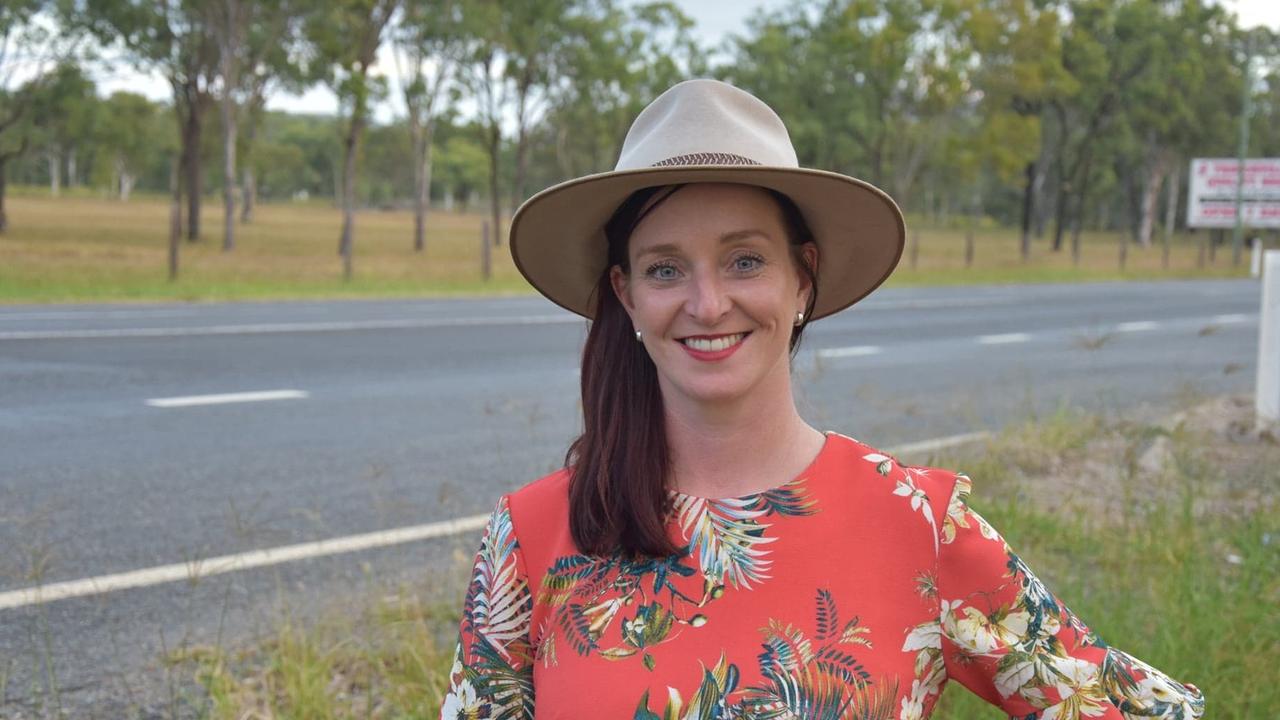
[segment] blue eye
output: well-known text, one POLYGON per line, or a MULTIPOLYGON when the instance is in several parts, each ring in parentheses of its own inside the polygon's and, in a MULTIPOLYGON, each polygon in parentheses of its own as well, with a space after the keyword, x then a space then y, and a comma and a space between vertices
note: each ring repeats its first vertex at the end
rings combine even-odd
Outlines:
POLYGON ((763 258, 753 254, 745 254, 734 259, 734 268, 741 272, 750 272, 756 270, 763 262, 763 258))
POLYGON ((675 278, 677 273, 676 268, 672 264, 665 262, 660 262, 652 265, 645 271, 645 275, 659 280, 671 280, 675 278))

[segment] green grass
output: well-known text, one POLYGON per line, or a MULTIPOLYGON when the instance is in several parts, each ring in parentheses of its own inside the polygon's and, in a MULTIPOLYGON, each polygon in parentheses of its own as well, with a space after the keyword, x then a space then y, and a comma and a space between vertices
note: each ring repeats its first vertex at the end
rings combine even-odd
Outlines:
MULTIPOLYGON (((182 243, 179 278, 171 283, 167 277, 167 200, 157 196, 136 196, 126 204, 81 191, 51 199, 45 189, 13 188, 7 201, 10 229, 0 237, 0 302, 193 301, 348 297, 422 297, 532 293, 503 247, 492 248, 492 279, 482 280, 479 270, 481 214, 434 212, 429 215, 426 252, 416 254, 411 247, 412 216, 408 211, 367 210, 357 214, 353 280, 345 283, 336 249, 341 219, 339 211, 323 201, 260 205, 255 223, 239 226, 236 250, 222 253, 221 205, 211 196, 204 205, 201 241, 182 243)), ((1029 263, 1021 262, 1015 230, 985 227, 976 232, 973 266, 965 267, 965 234, 962 230, 930 227, 923 220, 911 219, 912 235, 920 242, 914 265, 909 251, 888 284, 903 286, 1241 276, 1247 268, 1231 268, 1229 249, 1219 249, 1215 265, 1200 267, 1200 244, 1207 235, 1175 237, 1167 270, 1162 265, 1160 248, 1131 248, 1125 272, 1117 268, 1117 234, 1085 233, 1079 265, 1073 264, 1069 250, 1050 253, 1047 239, 1036 241, 1029 263)))
MULTIPOLYGON (((1065 412, 1010 428, 984 447, 927 459, 931 464, 964 469, 974 478, 973 506, 995 525, 1057 595, 1108 642, 1186 682, 1196 683, 1207 695, 1207 718, 1263 718, 1280 706, 1280 684, 1273 680, 1280 658, 1280 524, 1274 484, 1280 449, 1274 442, 1225 438, 1185 423, 1164 427, 1065 412), (1167 449, 1165 464, 1154 471, 1141 459, 1157 443, 1167 449)), ((210 715, 215 718, 379 718, 436 717, 456 636, 460 588, 470 565, 458 563, 453 593, 429 595, 427 589, 406 589, 362 607, 335 608, 329 620, 306 627, 285 620, 269 642, 234 653, 209 651, 192 658, 194 670, 212 698, 210 715)), ((1006 717, 953 682, 947 688, 935 717, 944 720, 1006 717)))

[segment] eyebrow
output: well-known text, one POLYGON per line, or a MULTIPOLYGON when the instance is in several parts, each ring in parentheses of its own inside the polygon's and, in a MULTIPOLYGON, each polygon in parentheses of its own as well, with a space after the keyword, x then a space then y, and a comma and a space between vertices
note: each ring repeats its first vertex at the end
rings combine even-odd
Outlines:
MULTIPOLYGON (((727 244, 756 236, 768 238, 768 234, 762 230, 754 228, 749 228, 727 232, 718 239, 721 244, 727 244)), ((652 254, 678 253, 680 249, 677 245, 669 243, 663 243, 645 248, 637 254, 637 258, 652 254)))

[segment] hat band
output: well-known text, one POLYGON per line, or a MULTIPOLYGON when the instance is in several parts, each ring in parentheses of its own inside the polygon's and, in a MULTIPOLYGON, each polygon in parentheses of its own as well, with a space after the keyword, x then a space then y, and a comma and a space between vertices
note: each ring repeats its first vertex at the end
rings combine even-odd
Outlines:
POLYGON ((703 152, 675 156, 655 163, 651 167, 698 165, 761 165, 761 163, 736 154, 715 152, 703 152))

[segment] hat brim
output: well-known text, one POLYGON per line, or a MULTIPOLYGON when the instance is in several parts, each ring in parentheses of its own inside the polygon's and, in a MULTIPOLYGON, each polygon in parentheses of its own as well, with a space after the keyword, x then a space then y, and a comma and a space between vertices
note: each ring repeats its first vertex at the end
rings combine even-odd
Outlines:
POLYGON ((596 310, 593 295, 607 262, 607 244, 603 227, 621 203, 635 191, 648 187, 696 182, 739 183, 774 189, 791 197, 804 216, 819 247, 818 294, 811 320, 841 311, 868 295, 889 277, 901 257, 905 243, 905 225, 901 211, 889 196, 871 184, 844 175, 815 169, 745 166, 660 167, 608 172, 586 176, 555 185, 529 198, 513 215, 510 233, 510 249, 517 269, 537 289, 556 304, 590 319, 596 310))

